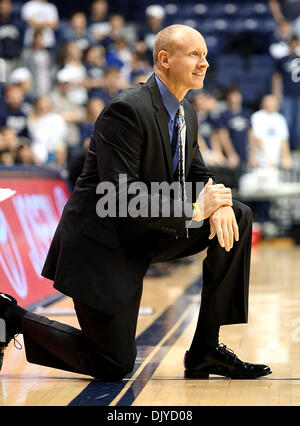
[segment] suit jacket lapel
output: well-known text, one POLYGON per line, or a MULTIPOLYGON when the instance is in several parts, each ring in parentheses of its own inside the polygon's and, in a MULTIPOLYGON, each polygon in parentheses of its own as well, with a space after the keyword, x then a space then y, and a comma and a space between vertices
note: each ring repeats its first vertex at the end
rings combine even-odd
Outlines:
MULTIPOLYGON (((192 130, 193 128, 192 123, 192 119, 191 114, 187 114, 187 108, 184 108, 185 112, 186 130, 186 137, 185 158, 185 173, 186 177, 188 175, 188 171, 192 161, 192 150, 194 141, 193 140, 193 134, 192 130)), ((188 101, 184 101, 184 107, 186 102, 188 101)))
POLYGON ((171 180, 173 180, 172 161, 172 154, 171 143, 169 133, 167 116, 167 112, 165 108, 158 88, 155 80, 155 76, 153 73, 146 83, 150 92, 154 108, 155 108, 155 116, 159 129, 163 144, 168 173, 171 180))
MULTIPOLYGON (((158 88, 155 80, 155 76, 153 73, 146 83, 150 92, 154 108, 155 108, 155 115, 156 119, 160 132, 163 144, 167 166, 168 172, 171 180, 173 181, 172 158, 172 151, 169 133, 168 125, 167 112, 165 108, 158 88)), ((187 177, 192 160, 192 150, 194 141, 193 138, 193 130, 192 117, 187 108, 186 107, 187 100, 184 100, 183 105, 184 105, 186 126, 186 138, 185 161, 185 174, 187 177)))

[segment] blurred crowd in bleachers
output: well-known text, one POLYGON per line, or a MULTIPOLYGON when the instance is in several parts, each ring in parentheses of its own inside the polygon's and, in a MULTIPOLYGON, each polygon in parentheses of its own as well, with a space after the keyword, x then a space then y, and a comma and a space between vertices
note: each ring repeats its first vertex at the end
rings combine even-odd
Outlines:
POLYGON ((214 169, 217 178, 234 188, 238 188, 239 177, 250 168, 263 167, 293 168, 293 159, 300 150, 300 1, 260 0, 173 1, 123 0, 116 3, 105 0, 88 1, 75 9, 69 17, 64 12, 64 2, 37 0, 24 1, 0 0, 0 76, 2 80, 0 98, 0 164, 7 166, 19 164, 51 167, 68 172, 70 180, 74 183, 81 170, 95 120, 106 104, 119 92, 139 82, 144 82, 152 73, 152 51, 155 35, 166 25, 180 23, 196 27, 205 37, 209 51, 208 60, 210 64, 204 90, 191 92, 187 95, 199 117, 199 144, 206 164, 214 169))

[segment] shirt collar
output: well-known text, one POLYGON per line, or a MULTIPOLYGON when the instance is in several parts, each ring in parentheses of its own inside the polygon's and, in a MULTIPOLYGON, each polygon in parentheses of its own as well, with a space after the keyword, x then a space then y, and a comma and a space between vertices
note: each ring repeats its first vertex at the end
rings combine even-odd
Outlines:
POLYGON ((162 82, 155 74, 155 78, 165 107, 171 119, 174 120, 179 107, 180 103, 178 100, 162 82))

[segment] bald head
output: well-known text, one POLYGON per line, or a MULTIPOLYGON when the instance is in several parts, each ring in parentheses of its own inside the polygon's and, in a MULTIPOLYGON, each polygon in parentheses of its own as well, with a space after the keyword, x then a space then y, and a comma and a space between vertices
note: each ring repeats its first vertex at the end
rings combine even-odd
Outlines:
POLYGON ((207 51, 207 47, 203 36, 196 30, 191 27, 183 25, 173 25, 165 28, 158 33, 155 40, 153 55, 154 55, 154 71, 157 76, 177 98, 180 102, 183 98, 189 89, 199 89, 203 87, 203 83, 207 69, 209 65, 206 59, 207 51))
POLYGON ((153 50, 153 54, 154 64, 157 65, 158 63, 158 56, 160 51, 163 50, 171 54, 172 54, 178 45, 179 44, 187 42, 190 37, 197 36, 197 37, 202 36, 198 31, 191 27, 185 25, 181 25, 173 25, 166 27, 159 32, 156 37, 153 50))

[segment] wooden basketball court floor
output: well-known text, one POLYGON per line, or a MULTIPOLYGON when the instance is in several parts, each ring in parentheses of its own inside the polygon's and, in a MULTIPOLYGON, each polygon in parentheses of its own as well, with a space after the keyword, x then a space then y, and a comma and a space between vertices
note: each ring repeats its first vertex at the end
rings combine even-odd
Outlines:
MULTIPOLYGON (((142 307, 153 307, 154 311, 151 315, 140 315, 137 334, 138 355, 134 371, 121 382, 105 383, 94 380, 90 377, 26 363, 24 350, 17 350, 12 342, 6 352, 3 368, 0 374, 0 406, 146 406, 207 406, 300 405, 300 246, 295 246, 290 240, 280 240, 261 244, 253 249, 252 260, 249 324, 225 326, 221 328, 220 340, 233 350, 245 361, 270 364, 273 374, 254 380, 235 380, 214 376, 207 380, 184 380, 183 375, 183 356, 191 341, 196 323, 200 299, 202 259, 200 254, 192 265, 181 265, 169 276, 162 278, 145 278, 142 307)), ((48 308, 57 309, 62 315, 48 317, 77 326, 76 316, 70 314, 73 302, 68 298, 62 298, 48 308)))

